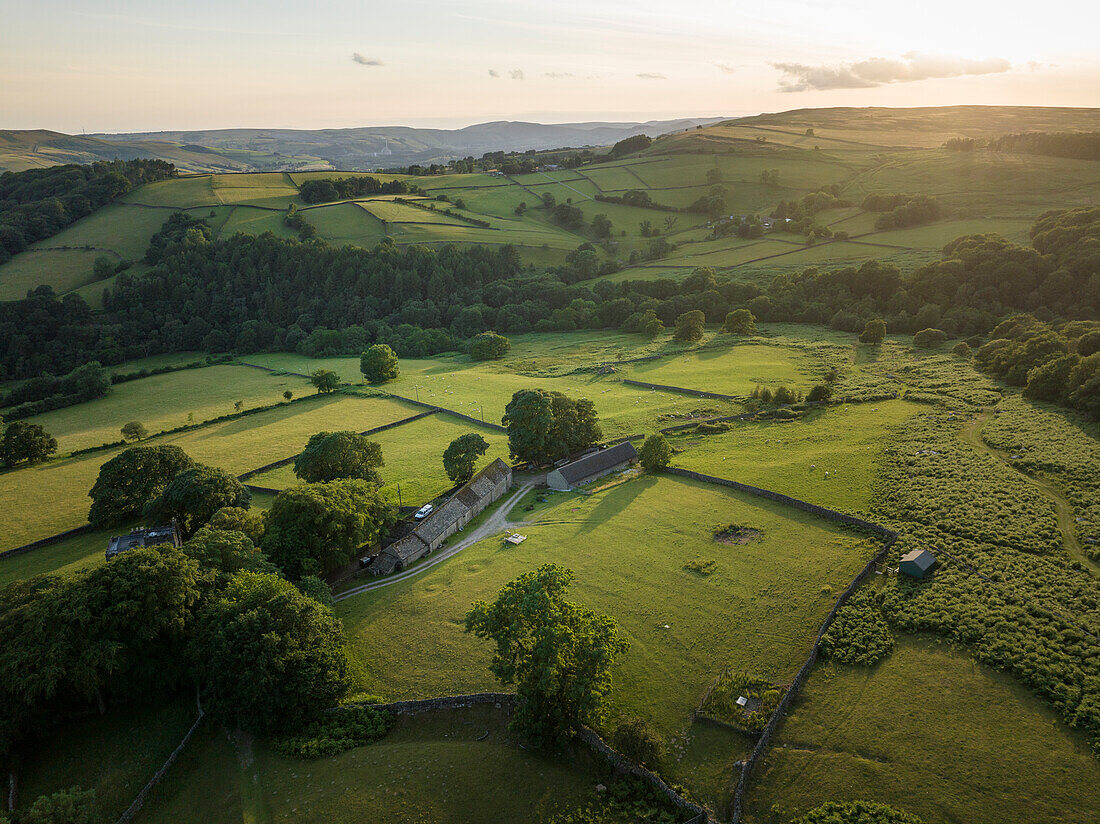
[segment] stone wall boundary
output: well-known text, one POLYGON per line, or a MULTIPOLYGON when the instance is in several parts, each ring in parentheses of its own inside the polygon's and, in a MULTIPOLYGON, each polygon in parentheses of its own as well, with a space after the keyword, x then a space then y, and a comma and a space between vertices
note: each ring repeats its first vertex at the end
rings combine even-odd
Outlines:
POLYGON ((186 746, 200 725, 205 716, 199 697, 196 695, 198 711, 197 717, 183 738, 167 759, 138 794, 132 803, 117 820, 116 824, 128 824, 140 811, 148 795, 160 782, 186 746))
POLYGON ((748 399, 743 396, 737 396, 687 388, 656 384, 624 378, 621 383, 633 386, 649 389, 688 395, 697 397, 730 401, 742 402, 748 399))

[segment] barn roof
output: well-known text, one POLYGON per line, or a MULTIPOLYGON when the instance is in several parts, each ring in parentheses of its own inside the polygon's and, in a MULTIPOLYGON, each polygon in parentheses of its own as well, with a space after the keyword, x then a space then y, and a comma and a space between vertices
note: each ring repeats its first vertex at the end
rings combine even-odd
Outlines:
POLYGON ((412 533, 429 545, 452 526, 469 510, 479 510, 485 506, 495 489, 502 483, 508 483, 509 466, 499 457, 479 472, 442 506, 429 515, 412 533))
POLYGON ((637 451, 631 443, 627 441, 606 449, 585 456, 556 470, 568 484, 574 485, 592 476, 612 468, 618 465, 637 458, 637 451))
POLYGON ((935 564, 936 560, 935 556, 929 551, 925 549, 913 549, 901 558, 901 563, 911 563, 917 566, 922 572, 928 570, 935 564))

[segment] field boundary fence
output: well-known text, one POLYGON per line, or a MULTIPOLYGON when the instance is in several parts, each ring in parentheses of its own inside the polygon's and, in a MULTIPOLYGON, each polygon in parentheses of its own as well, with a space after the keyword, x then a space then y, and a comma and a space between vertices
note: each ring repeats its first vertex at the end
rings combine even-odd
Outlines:
POLYGON ((758 739, 752 752, 742 765, 733 796, 733 812, 730 824, 741 824, 744 798, 753 772, 759 761, 765 756, 774 735, 818 659, 822 640, 840 610, 858 588, 881 564, 899 536, 895 531, 875 523, 782 494, 734 481, 687 470, 670 467, 664 471, 673 475, 727 487, 796 508, 845 525, 868 531, 882 539, 884 543, 877 553, 856 575, 836 600, 820 627, 808 657, 801 666, 758 739))
POLYGON ((116 824, 128 824, 140 811, 148 795, 160 782, 189 742, 205 717, 205 713, 198 695, 196 693, 196 700, 198 711, 197 717, 183 738, 166 760, 142 789, 131 804, 117 820, 116 824))
POLYGON ((704 398, 740 402, 747 400, 745 396, 738 396, 673 386, 656 384, 624 378, 622 382, 628 385, 655 390, 664 391, 704 398))

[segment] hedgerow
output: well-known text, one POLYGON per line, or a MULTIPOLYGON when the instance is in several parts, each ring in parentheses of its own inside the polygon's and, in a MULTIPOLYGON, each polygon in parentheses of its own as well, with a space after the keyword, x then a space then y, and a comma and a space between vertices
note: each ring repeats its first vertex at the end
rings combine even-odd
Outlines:
POLYGON ((308 759, 332 756, 374 742, 386 736, 396 719, 392 713, 367 706, 347 706, 333 711, 307 726, 300 734, 279 739, 274 742, 274 749, 282 755, 308 759))

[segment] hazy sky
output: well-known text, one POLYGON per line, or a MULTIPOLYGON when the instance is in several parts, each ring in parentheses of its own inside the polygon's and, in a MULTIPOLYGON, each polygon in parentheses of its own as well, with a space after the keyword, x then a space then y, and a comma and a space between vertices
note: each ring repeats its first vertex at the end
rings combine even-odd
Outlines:
POLYGON ((0 0, 0 128, 47 128, 65 132, 128 131, 259 126, 312 128, 395 124, 455 126, 495 119, 521 119, 548 122, 736 114, 827 106, 917 106, 961 103, 1100 106, 1100 2, 1077 0, 975 2, 971 0, 758 0, 542 0, 313 0, 250 2, 238 0, 0 0))

